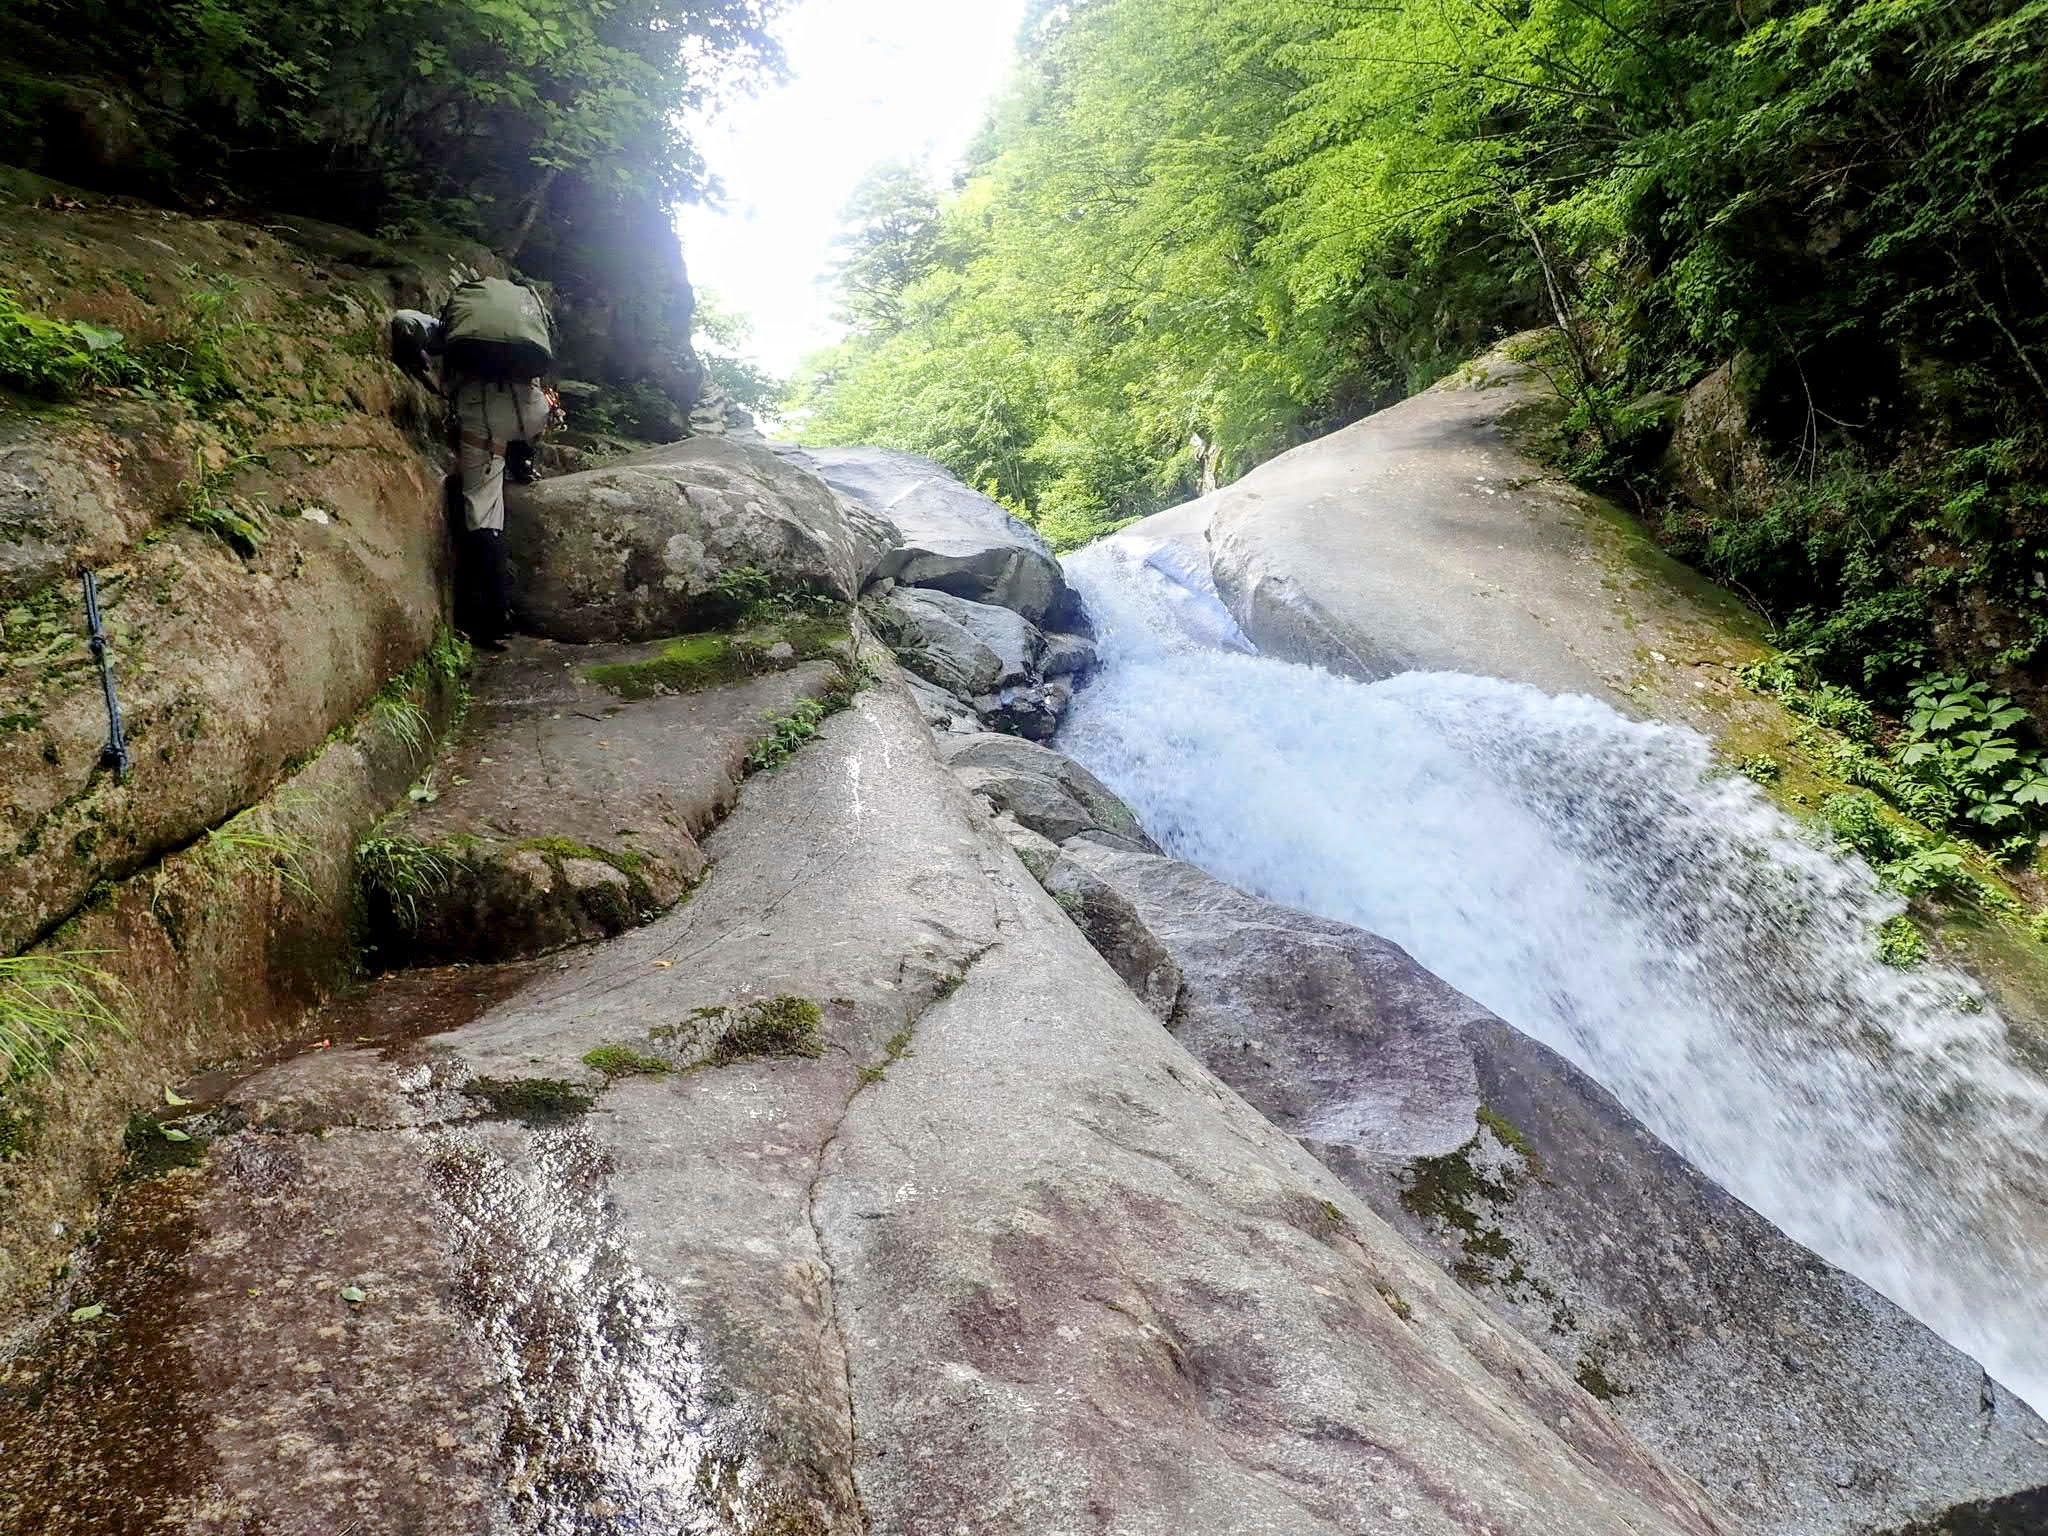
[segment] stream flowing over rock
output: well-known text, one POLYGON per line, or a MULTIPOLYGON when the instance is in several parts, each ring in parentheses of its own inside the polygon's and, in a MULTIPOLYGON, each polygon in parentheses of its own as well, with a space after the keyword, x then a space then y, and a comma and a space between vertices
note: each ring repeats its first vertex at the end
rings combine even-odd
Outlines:
MULTIPOLYGON (((1274 945, 1276 920, 1195 876, 1131 878, 1144 864, 1099 853, 1078 860, 1123 890, 1181 968, 1188 1043, 1240 1052, 1222 1073, 1376 1195, 1483 1295, 1563 1355, 1641 1432, 1763 1529, 1857 1531, 1928 1514, 1971 1483, 1960 1443, 1989 1454, 1986 1490, 2040 1503, 2042 1428, 2012 1394, 2043 1396, 2042 1265, 2048 1262, 2048 1092, 1968 978, 1938 969, 1900 973, 1875 959, 1874 924, 1897 908, 1860 865, 1819 850, 1742 778, 1711 775, 1707 744, 1686 730, 1628 721, 1600 703, 1457 674, 1409 674, 1370 686, 1246 651, 1206 575, 1184 518, 1161 539, 1143 524, 1068 562, 1092 612, 1103 665, 1077 700, 1059 742, 1119 792, 1168 851, 1267 899, 1389 935, 1437 973, 1563 1054, 1555 1059, 1417 974, 1402 956, 1371 998, 1434 997, 1439 1022, 1418 1041, 1396 1033, 1403 1075, 1336 1056, 1331 995, 1286 996, 1307 962, 1278 960, 1218 990, 1218 959, 1194 938, 1233 910, 1274 945), (1629 1110, 1757 1211, 1988 1363, 2000 1386, 1850 1279, 1817 1264, 1644 1135, 1629 1110), (1469 1091, 1516 1129, 1506 1137, 1446 1109, 1469 1091), (1548 1135, 1560 1137, 1555 1189, 1530 1171, 1548 1135), (1901 1429, 1867 1437, 1845 1420, 1864 1411, 1901 1429), (1387 1184, 1387 1158, 1405 1143, 1408 1185, 1387 1184), (1562 1175, 1590 1167, 1576 1216, 1562 1175), (1764 1429, 1809 1393, 1813 1412, 1764 1429), (2004 1450, 1983 1438, 2003 1404, 2004 1450), (1311 1040, 1286 1044, 1290 1006, 1311 1040)), ((1288 915, 1305 944, 1315 921, 1288 915)))
MULTIPOLYGON (((1257 652, 1300 635, 1369 673, 1354 610, 1281 568, 1311 543, 1265 548, 1236 486, 1061 564, 1033 531, 926 459, 883 450, 774 448, 746 429, 704 434, 514 492, 507 527, 529 633, 477 665, 437 626, 447 548, 423 402, 362 353, 335 431, 373 452, 267 546, 234 555, 183 525, 152 541, 168 464, 122 462, 110 416, 3 429, 0 515, 38 525, 0 558, 13 668, 49 683, 13 752, 2 953, 101 955, 132 1025, 62 1056, 55 1088, 0 1120, 10 1338, 0 1357, 0 1531, 53 1536, 629 1536, 1915 1536, 2039 1532, 2048 1520, 2048 1430, 2016 1394, 2039 1394, 2047 1102, 1966 976, 1875 968, 1866 929, 1893 908, 1864 871, 1800 841, 1691 734, 1507 681, 1442 674, 1365 684, 1257 652), (204 649, 128 671, 151 767, 125 786, 90 768, 93 695, 51 595, 67 561, 129 550, 111 607, 123 648, 219 626, 248 657, 204 649), (1241 627, 1209 580, 1227 526, 1241 627)), ((318 290, 351 326, 379 295, 353 270, 318 290)), ((276 442, 265 485, 301 495, 310 469, 276 442)), ((454 271, 397 269, 421 294, 454 271)), ((282 248, 237 235, 265 271, 282 248)))
POLYGON ((1175 1044, 970 810, 907 698, 888 684, 866 693, 785 768, 755 782, 707 847, 719 872, 702 895, 648 927, 541 969, 403 977, 329 1017, 331 1034, 378 1044, 301 1054, 224 1090, 206 1158, 118 1206, 105 1270, 86 1265, 80 1293, 107 1297, 104 1325, 53 1324, 13 1372, 42 1372, 42 1409, 8 1424, 0 1503, 53 1533, 136 1529, 134 1500, 148 1498, 152 1529, 215 1530, 218 1513, 280 1533, 484 1521, 501 1509, 530 1529, 574 1529, 598 1508, 634 1508, 672 1529, 953 1530, 1469 1532, 1475 1523, 1529 1536, 1732 1531, 1700 1494, 1175 1044), (819 1046, 782 1057, 727 1054, 733 1015, 761 999, 814 998, 819 1046), (703 1070, 600 1077, 581 1058, 610 1044, 703 1070), (156 1256, 132 1274, 117 1261, 140 1245, 156 1256))
POLYGON ((1178 861, 1075 840, 1067 855, 1123 896, 1181 976, 1175 1036, 1275 1123, 1291 1131, 1382 1215, 1562 1363, 1640 1435, 1756 1529, 1805 1535, 1855 1532, 2048 1483, 2048 1426, 1963 1355, 1856 1279, 1820 1261, 1702 1176, 1564 1058, 1502 1023, 1378 936, 1245 895, 1178 861))

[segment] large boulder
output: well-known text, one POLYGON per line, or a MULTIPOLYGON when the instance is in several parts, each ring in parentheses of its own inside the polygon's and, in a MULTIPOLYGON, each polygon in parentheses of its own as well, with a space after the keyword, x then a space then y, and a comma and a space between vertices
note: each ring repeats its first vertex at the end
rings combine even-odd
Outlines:
POLYGON ((943 735, 937 744, 941 757, 967 785, 1024 826, 1058 844, 1085 832, 1104 834, 1126 846, 1156 852, 1131 810, 1091 772, 1061 753, 1011 734, 985 733, 943 735))
POLYGON ((1846 1536, 1908 1525, 1984 1499, 2014 1513, 2048 1507, 2048 1425, 1968 1359, 1858 1280, 1821 1261, 1703 1176, 1570 1063, 1514 1030, 1376 935, 1248 896, 1184 863, 1100 846, 1082 837, 1060 851, 1124 895, 1183 974, 1174 1028, 1180 1041, 1502 1316, 1752 1528, 1779 1536, 1846 1536))
POLYGON ((1752 400, 1759 370, 1752 356, 1743 354, 1711 371, 1684 395, 1665 458, 1665 468, 1687 500, 1704 509, 1722 511, 1762 502, 1771 490, 1770 470, 1752 421, 1752 400))
POLYGON ((940 591, 898 586, 870 608, 877 627, 909 670, 967 701, 1006 685, 1029 680, 1045 645, 1043 635, 1028 621, 1010 609, 965 600, 940 591))
POLYGON ((1077 615, 1059 566, 1042 537, 992 499, 965 485, 936 462, 911 453, 867 447, 806 449, 791 456, 813 468, 828 483, 890 519, 900 534, 897 543, 870 572, 873 579, 891 578, 904 585, 934 588, 971 600, 1011 608, 1042 627, 1071 628, 1077 615))
POLYGON ((595 469, 510 490, 506 532, 519 617, 534 632, 576 643, 645 640, 706 626, 732 617, 733 576, 759 576, 781 591, 808 591, 848 600, 856 596, 870 567, 896 539, 886 520, 838 495, 813 475, 756 444, 727 436, 694 438, 643 452, 595 469))
POLYGON ((13 953, 88 905, 95 892, 197 839, 263 796, 422 654, 441 620, 445 535, 437 475, 421 448, 422 396, 367 344, 391 303, 437 303, 458 263, 365 267, 317 260, 288 230, 62 197, 26 207, 0 187, 0 272, 25 309, 122 333, 129 348, 184 370, 212 396, 203 411, 177 390, 95 390, 61 409, 0 411, 0 955, 13 953), (109 718, 86 641, 77 569, 95 567, 133 771, 119 779, 101 765, 109 718), (221 307, 204 351, 193 352, 192 317, 203 303, 221 307))
MULTIPOLYGON (((1421 394, 1269 460, 1188 510, 1203 516, 1216 589, 1247 636, 1264 652, 1372 681, 1410 670, 1449 670, 1504 677, 1557 693, 1586 693, 1621 708, 1718 732, 1734 705, 1736 668, 1762 652, 1760 626, 1739 601, 1680 566, 1619 511, 1548 473, 1522 442, 1564 408, 1534 367, 1517 359, 1527 341, 1505 345, 1421 394)), ((1151 535, 1150 522, 1128 532, 1151 535)))

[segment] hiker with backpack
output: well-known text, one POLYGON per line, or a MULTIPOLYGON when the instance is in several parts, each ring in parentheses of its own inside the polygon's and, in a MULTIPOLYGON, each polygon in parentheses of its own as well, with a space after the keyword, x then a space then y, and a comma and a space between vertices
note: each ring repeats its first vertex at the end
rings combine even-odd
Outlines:
POLYGON ((553 326, 538 294, 528 286, 488 277, 462 284, 452 293, 438 322, 411 310, 393 316, 391 335, 394 360, 411 375, 425 379, 428 359, 438 355, 456 441, 462 508, 461 584, 468 599, 470 639, 483 648, 501 651, 510 628, 510 575, 504 540, 504 482, 511 445, 525 445, 523 480, 531 477, 531 446, 549 428, 555 408, 541 381, 553 366, 553 326))

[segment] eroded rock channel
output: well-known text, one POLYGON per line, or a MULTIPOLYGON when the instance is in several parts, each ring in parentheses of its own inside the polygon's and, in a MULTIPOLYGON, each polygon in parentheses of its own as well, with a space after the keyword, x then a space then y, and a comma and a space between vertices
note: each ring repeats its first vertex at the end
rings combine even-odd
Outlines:
POLYGON ((1975 1507, 2022 1530, 2048 1477, 2048 1429, 1964 1357, 1717 1189, 1580 1074, 1368 932, 1264 902, 1173 858, 1104 783, 1050 745, 1096 658, 1085 613, 1036 536, 928 462, 863 450, 781 455, 736 436, 548 480, 520 506, 530 636, 472 678, 469 710, 357 847, 379 976, 328 1001, 292 1039, 149 1097, 91 1228, 10 1349, 0 1403, 0 1527, 45 1533, 694 1532, 714 1533, 1195 1532, 1583 1536, 1898 1530, 1975 1507))

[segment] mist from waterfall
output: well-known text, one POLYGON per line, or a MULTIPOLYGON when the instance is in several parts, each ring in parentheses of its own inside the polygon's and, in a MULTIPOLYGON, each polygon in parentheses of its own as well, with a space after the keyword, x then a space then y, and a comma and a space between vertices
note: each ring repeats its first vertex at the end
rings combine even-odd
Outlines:
POLYGON ((1380 933, 1502 1017, 1571 1058, 1701 1168, 1800 1242, 1883 1291, 2040 1409, 2048 1410, 2048 1085, 2014 1055, 2002 1020, 1969 978, 1935 965, 1904 972, 1877 960, 1875 927, 1903 908, 1860 860, 1823 847, 1744 779, 1717 769, 1707 741, 1684 729, 1632 721, 1597 701, 1456 673, 1412 673, 1368 685, 1254 653, 1216 598, 1198 552, 1123 535, 1069 556, 1065 567, 1096 622, 1102 665, 1074 703, 1058 744, 1118 790, 1168 851, 1258 895, 1380 933))

